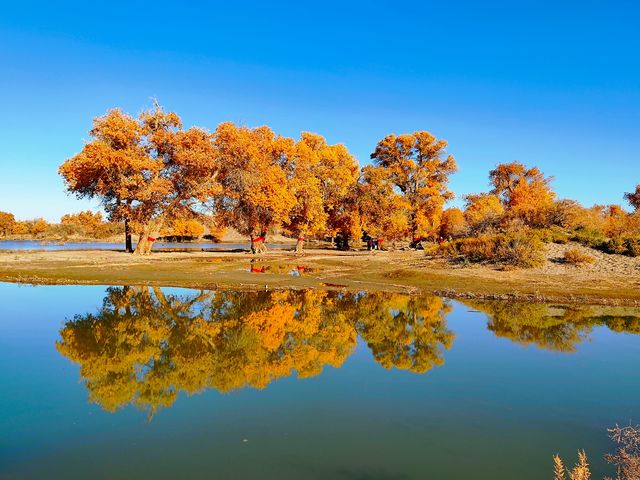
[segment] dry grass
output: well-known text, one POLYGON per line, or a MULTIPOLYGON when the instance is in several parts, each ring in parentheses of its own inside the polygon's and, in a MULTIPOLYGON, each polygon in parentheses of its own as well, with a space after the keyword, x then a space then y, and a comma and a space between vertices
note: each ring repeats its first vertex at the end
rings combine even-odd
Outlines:
MULTIPOLYGON (((606 478, 605 480, 636 480, 640 479, 640 425, 631 425, 624 427, 620 427, 617 425, 613 428, 608 430, 610 439, 616 443, 617 447, 614 453, 603 456, 607 462, 616 467, 616 475, 615 479, 606 478)), ((574 467, 570 470, 566 468, 561 458, 557 455, 553 456, 554 464, 554 480, 591 480, 591 474, 586 454, 583 450, 578 452, 578 461, 574 467)))
POLYGON ((577 266, 581 266, 595 263, 595 259, 592 255, 587 254, 576 248, 571 248, 566 251, 563 258, 564 262, 571 265, 577 266))

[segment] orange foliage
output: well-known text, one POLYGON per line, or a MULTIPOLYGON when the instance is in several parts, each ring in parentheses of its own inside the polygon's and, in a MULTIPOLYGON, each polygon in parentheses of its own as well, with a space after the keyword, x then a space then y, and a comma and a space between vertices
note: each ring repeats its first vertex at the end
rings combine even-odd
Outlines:
POLYGON ((444 238, 463 236, 468 230, 468 225, 462 211, 457 208, 450 208, 443 211, 440 226, 440 236, 444 238))
POLYGON ((49 227, 49 223, 42 218, 38 218, 33 221, 30 225, 30 229, 29 233, 35 236, 38 236, 44 233, 49 227))
POLYGON ((549 187, 551 179, 544 176, 537 167, 529 168, 518 162, 513 162, 506 164, 500 164, 490 172, 490 180, 494 188, 492 193, 501 197, 504 204, 508 210, 508 214, 511 219, 517 219, 532 227, 544 227, 549 225, 554 203, 555 194, 549 187))
POLYGON ((168 235, 187 237, 200 237, 204 233, 205 229, 200 222, 194 219, 186 219, 180 218, 173 221, 163 232, 163 234, 168 235))
POLYGON ((6 212, 0 211, 0 235, 4 237, 15 233, 16 221, 14 215, 10 213, 6 212))
POLYGON ((174 113, 165 113, 157 103, 152 110, 143 113, 138 121, 117 109, 111 110, 105 115, 94 120, 94 127, 90 132, 92 139, 80 153, 64 162, 59 171, 65 180, 68 190, 80 197, 99 198, 111 220, 134 224, 140 234, 136 253, 148 254, 153 243, 150 239, 156 237, 168 219, 183 215, 187 211, 192 212, 194 201, 204 201, 218 189, 216 181, 217 165, 210 134, 198 127, 183 131, 179 117, 174 113))
POLYGON ((328 145, 322 136, 303 131, 300 141, 296 143, 294 153, 285 167, 289 180, 289 187, 295 196, 296 202, 290 214, 285 226, 290 233, 298 236, 299 240, 297 249, 301 252, 304 236, 329 233, 335 225, 337 204, 342 203, 355 185, 358 168, 356 161, 349 153, 344 145, 328 145))
POLYGON ((406 237, 411 232, 407 214, 410 209, 410 205, 406 199, 394 191, 394 185, 390 179, 388 170, 381 167, 367 166, 362 169, 362 179, 356 191, 358 210, 362 228, 369 236, 386 240, 394 240, 406 237))
POLYGON ((103 223, 101 212, 91 212, 89 209, 76 214, 66 214, 61 218, 60 223, 63 225, 68 225, 80 227, 86 234, 95 234, 103 223))
POLYGON ((219 125, 214 134, 214 143, 221 169, 220 177, 223 190, 217 198, 217 210, 224 223, 250 238, 261 237, 273 228, 289 220, 289 214, 296 203, 296 198, 290 188, 283 167, 289 161, 294 151, 294 144, 293 140, 279 136, 266 126, 256 128, 240 127, 229 122, 219 125))
POLYGON ((371 156, 376 165, 388 169, 391 180, 399 189, 410 205, 409 214, 410 229, 413 237, 435 236, 440 223, 440 216, 445 202, 454 196, 447 188, 448 176, 458 169, 454 157, 445 153, 447 142, 438 139, 428 132, 420 131, 412 134, 396 135, 389 135, 380 141, 371 156))
POLYGON ((475 194, 465 196, 466 204, 464 214, 466 221, 473 232, 481 232, 497 225, 501 219, 505 210, 498 196, 493 194, 475 194))
POLYGON ((440 298, 383 294, 339 294, 316 290, 268 292, 200 292, 187 295, 168 295, 161 288, 136 287, 110 287, 100 309, 94 314, 77 315, 65 323, 56 346, 59 352, 80 365, 80 374, 89 392, 89 399, 111 412, 131 403, 154 414, 159 408, 171 406, 181 391, 192 395, 209 387, 225 392, 244 387, 264 388, 273 380, 296 373, 299 378, 308 378, 321 373, 325 365, 339 367, 355 348, 358 332, 366 340, 376 361, 386 368, 399 368, 421 373, 444 363, 443 351, 451 346, 454 336, 446 327, 446 316, 451 307, 440 298))

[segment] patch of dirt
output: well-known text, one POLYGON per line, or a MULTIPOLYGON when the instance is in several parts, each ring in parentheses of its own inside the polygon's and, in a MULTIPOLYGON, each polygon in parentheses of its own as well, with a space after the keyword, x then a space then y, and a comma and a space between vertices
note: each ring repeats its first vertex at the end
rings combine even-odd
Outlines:
POLYGON ((567 244, 548 244, 546 253, 547 261, 544 266, 536 269, 531 269, 550 274, 565 274, 569 273, 584 278, 591 278, 595 280, 605 277, 625 277, 631 279, 636 278, 640 283, 640 257, 631 257, 613 254, 609 254, 575 243, 569 243, 567 244), (576 249, 594 258, 594 263, 577 266, 564 263, 563 257, 566 251, 571 249, 576 249))

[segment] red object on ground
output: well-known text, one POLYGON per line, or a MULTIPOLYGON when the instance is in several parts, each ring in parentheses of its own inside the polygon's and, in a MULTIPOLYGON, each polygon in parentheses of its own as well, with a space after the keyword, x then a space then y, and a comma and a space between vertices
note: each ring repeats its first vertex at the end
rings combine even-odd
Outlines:
POLYGON ((305 269, 305 266, 297 266, 297 270, 302 271, 306 270, 305 269))
POLYGON ((156 240, 156 238, 149 236, 147 237, 147 241, 151 242, 155 242, 156 240))
POLYGON ((256 238, 251 240, 252 243, 260 242, 265 240, 265 237, 256 237, 256 238))
POLYGON ((261 266, 263 267, 251 267, 251 272, 254 273, 265 273, 266 271, 266 266, 261 266))
POLYGON ((414 237, 413 241, 414 239, 414 243, 415 242, 421 241, 423 239, 420 237, 414 237))
POLYGON ((302 237, 298 237, 297 241, 298 240, 299 241, 303 241, 306 240, 302 237))

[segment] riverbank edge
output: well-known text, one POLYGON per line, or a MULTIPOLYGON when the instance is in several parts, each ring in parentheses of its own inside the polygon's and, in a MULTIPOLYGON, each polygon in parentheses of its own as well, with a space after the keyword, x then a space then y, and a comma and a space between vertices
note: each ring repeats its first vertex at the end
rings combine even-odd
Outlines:
POLYGON ((429 294, 458 300, 496 300, 518 302, 581 304, 640 307, 640 283, 635 278, 583 278, 579 269, 568 270, 562 275, 553 275, 533 270, 505 271, 489 267, 457 267, 429 260, 417 252, 365 252, 349 253, 314 251, 300 257, 291 252, 271 252, 258 258, 246 253, 216 252, 158 253, 148 257, 135 257, 120 252, 100 251, 7 251, 0 253, 0 281, 32 285, 132 285, 177 287, 210 290, 272 290, 317 288, 328 290, 367 291, 387 291, 412 295, 429 294), (255 273, 252 266, 258 263, 265 272, 255 273))

